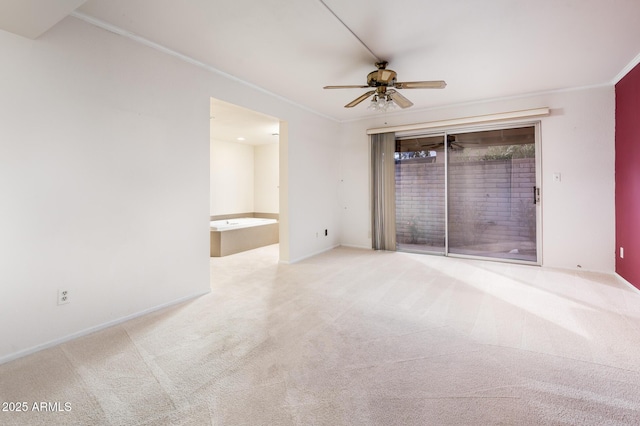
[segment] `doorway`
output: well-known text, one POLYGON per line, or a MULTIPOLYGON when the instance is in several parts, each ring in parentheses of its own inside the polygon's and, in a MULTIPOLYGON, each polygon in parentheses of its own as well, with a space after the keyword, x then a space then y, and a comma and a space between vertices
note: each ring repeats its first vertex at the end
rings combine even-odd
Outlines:
POLYGON ((506 127, 460 130, 418 135, 396 135, 395 170, 396 244, 397 250, 415 252, 540 264, 540 220, 538 123, 506 127))
POLYGON ((279 161, 280 121, 276 118, 233 104, 211 98, 210 105, 210 216, 218 216, 240 214, 264 213, 277 215, 279 211, 279 161))
POLYGON ((286 159, 282 161, 281 155, 287 149, 286 124, 277 118, 211 97, 210 103, 210 256, 220 256, 279 242, 281 252, 288 247, 287 241, 283 241, 281 229, 286 228, 286 219, 280 213, 280 208, 287 200, 281 198, 282 171, 286 172, 286 159))

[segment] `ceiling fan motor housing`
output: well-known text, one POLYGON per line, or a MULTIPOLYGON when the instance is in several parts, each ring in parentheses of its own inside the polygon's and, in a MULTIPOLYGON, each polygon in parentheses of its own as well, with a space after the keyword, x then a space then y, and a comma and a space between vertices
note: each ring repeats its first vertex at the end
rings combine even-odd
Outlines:
POLYGON ((367 84, 371 87, 386 86, 386 87, 395 85, 397 74, 394 70, 381 69, 377 70, 369 73, 367 77, 367 84))

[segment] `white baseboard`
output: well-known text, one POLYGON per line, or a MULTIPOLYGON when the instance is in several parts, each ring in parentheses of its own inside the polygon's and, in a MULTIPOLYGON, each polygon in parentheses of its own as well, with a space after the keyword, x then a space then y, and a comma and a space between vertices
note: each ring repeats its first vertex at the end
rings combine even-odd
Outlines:
POLYGON ((13 353, 0 357, 0 365, 61 344, 90 334, 122 323, 132 319, 136 318, 200 297, 211 292, 209 291, 199 293, 191 295, 153 307, 101 324, 70 334, 60 338, 13 353))
POLYGON ((340 246, 342 247, 351 248, 368 250, 373 251, 373 248, 369 246, 365 246, 349 244, 341 244, 340 246))
POLYGON ((281 261, 278 263, 285 264, 293 264, 301 261, 318 255, 334 249, 340 246, 341 245, 337 244, 321 250, 299 258, 293 259, 295 260, 285 261, 281 261))
POLYGON ((640 290, 616 272, 615 271, 614 275, 631 289, 640 294, 640 290))

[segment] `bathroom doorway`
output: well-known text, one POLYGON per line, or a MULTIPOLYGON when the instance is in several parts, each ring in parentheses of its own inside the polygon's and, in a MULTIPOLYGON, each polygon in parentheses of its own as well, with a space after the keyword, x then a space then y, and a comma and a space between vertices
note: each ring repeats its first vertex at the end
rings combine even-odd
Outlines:
POLYGON ((210 256, 224 256, 279 242, 280 203, 280 131, 281 124, 279 119, 226 102, 211 98, 210 111, 210 256))

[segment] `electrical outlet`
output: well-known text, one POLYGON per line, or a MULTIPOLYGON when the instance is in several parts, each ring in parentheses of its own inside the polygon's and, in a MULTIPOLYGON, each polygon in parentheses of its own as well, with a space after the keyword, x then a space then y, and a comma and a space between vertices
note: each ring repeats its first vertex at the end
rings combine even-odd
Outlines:
POLYGON ((69 295, 69 291, 67 290, 58 290, 58 305, 68 304, 70 302, 69 295))

